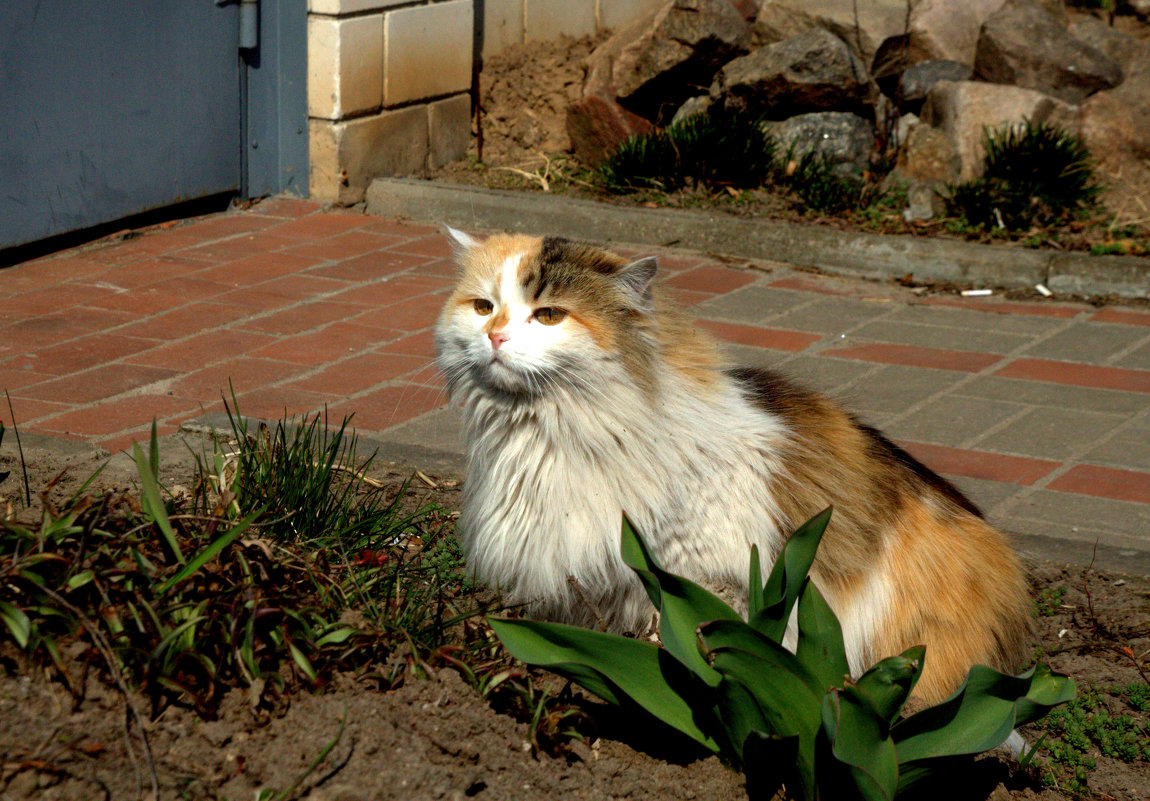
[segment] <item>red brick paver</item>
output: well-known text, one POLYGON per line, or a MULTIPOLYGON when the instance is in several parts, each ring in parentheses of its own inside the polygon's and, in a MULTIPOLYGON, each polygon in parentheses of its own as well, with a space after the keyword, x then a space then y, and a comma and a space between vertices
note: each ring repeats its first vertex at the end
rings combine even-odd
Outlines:
POLYGON ((699 320, 698 324, 723 340, 731 343, 794 352, 803 351, 812 344, 820 340, 820 336, 808 333, 705 320, 699 320))
POLYGON ((969 372, 978 372, 998 362, 1002 356, 966 351, 957 351, 899 344, 873 343, 829 350, 820 355, 883 363, 969 372))
POLYGON ((968 450, 932 444, 913 442, 901 442, 900 445, 935 472, 1027 486, 1046 476, 1059 467, 1060 463, 1055 461, 968 450))
POLYGON ((666 285, 679 289, 716 294, 722 294, 732 291, 755 281, 759 275, 752 272, 720 267, 698 267, 674 275, 666 281, 666 285))
POLYGON ((1079 386, 1135 392, 1150 393, 1150 371, 1088 365, 1035 358, 1021 358, 999 369, 995 374, 1004 377, 1017 378, 1079 386))
POLYGON ((1115 323, 1133 325, 1150 326, 1150 312, 1119 309, 1108 307, 1097 312, 1089 318, 1093 322, 1115 323))
POLYGON ((1049 484, 1049 489, 1145 504, 1150 504, 1150 473, 1083 464, 1075 467, 1049 484))

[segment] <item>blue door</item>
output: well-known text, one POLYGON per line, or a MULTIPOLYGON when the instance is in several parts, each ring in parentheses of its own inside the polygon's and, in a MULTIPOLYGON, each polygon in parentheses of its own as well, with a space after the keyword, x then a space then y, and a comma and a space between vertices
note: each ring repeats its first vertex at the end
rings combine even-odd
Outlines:
MULTIPOLYGON (((275 47, 288 40, 294 75, 253 78, 253 67, 265 62, 282 69, 285 58, 260 58, 258 36, 250 31, 244 36, 249 49, 241 52, 239 4, 228 0, 133 0, 129 4, 99 0, 1 0, 0 17, 0 249, 88 227, 180 202, 223 194, 244 194, 250 182, 247 167, 248 130, 267 130, 269 119, 247 119, 248 87, 253 83, 275 131, 299 130, 294 152, 302 140, 303 162, 290 164, 297 193, 306 194, 306 99, 299 88, 287 107, 267 108, 268 83, 304 86, 306 9, 303 0, 265 2, 259 11, 257 32, 270 25, 269 43, 275 47), (281 8, 291 8, 290 36, 285 37, 281 8)), ((277 181, 255 180, 265 191, 282 189, 277 181)), ((265 138, 258 146, 275 148, 265 138)))

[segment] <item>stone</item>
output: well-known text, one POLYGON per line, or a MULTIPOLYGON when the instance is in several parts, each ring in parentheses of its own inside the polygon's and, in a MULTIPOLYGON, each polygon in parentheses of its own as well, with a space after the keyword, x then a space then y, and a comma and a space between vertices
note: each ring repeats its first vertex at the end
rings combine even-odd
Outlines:
POLYGON ((903 113, 916 113, 920 110, 931 87, 940 80, 961 81, 969 80, 972 76, 972 68, 960 62, 945 60, 930 60, 913 65, 903 73, 897 84, 896 98, 903 113))
POLYGON ((899 151, 894 173, 897 178, 912 184, 923 184, 939 186, 957 179, 960 173, 960 161, 949 136, 942 130, 921 122, 908 126, 905 142, 899 151))
POLYGON ((1150 220, 1150 196, 1145 189, 1150 183, 1150 42, 1139 40, 1115 30, 1099 20, 1091 18, 1075 24, 1070 30, 1074 35, 1103 51, 1122 67, 1126 79, 1116 88, 1095 93, 1082 104, 1080 121, 1081 133, 1095 160, 1095 168, 1103 186, 1102 201, 1116 216, 1119 226, 1130 220, 1150 220))
POLYGON ((1072 36, 1049 11, 1031 0, 1008 0, 1001 9, 988 17, 981 29, 975 55, 974 74, 980 80, 1038 90, 1069 103, 1077 104, 1096 91, 1111 88, 1122 82, 1122 70, 1115 61, 1096 48, 1072 36))
POLYGON ((813 28, 790 39, 762 47, 727 64, 717 76, 710 92, 712 100, 721 100, 724 108, 764 115, 770 119, 778 120, 809 112, 837 110, 862 111, 873 98, 874 92, 864 66, 841 39, 820 28, 813 28))
POLYGON ((836 165, 835 171, 841 174, 858 177, 866 168, 875 143, 873 122, 851 113, 843 112, 816 112, 795 116, 778 123, 768 123, 766 127, 778 142, 781 153, 791 152, 792 156, 798 157, 812 150, 828 156, 836 165))
POLYGON ((605 92, 593 92, 567 109, 566 128, 574 153, 587 165, 595 165, 601 162, 627 138, 649 132, 654 126, 649 121, 628 111, 618 104, 610 94, 605 92))
POLYGON ((874 58, 872 74, 886 92, 888 86, 897 87, 900 74, 917 63, 935 60, 953 61, 973 66, 979 32, 984 20, 1001 7, 1006 0, 912 0, 905 28, 883 41, 874 58))
POLYGON ((911 183, 907 188, 907 206, 902 213, 904 219, 908 222, 928 220, 942 213, 945 205, 935 186, 930 183, 911 183))
POLYGON ((697 114, 707 111, 711 105, 711 98, 707 95, 701 95, 689 99, 675 112, 670 124, 672 125, 697 114))
POLYGON ((920 124, 920 120, 918 116, 912 113, 908 113, 900 116, 893 127, 891 134, 890 147, 894 149, 900 148, 907 143, 911 130, 916 126, 920 124))
POLYGON ((662 122, 689 98, 698 94, 701 87, 709 86, 722 65, 746 51, 750 38, 750 27, 729 0, 676 0, 663 6, 638 33, 616 49, 604 47, 604 55, 609 58, 610 80, 620 106, 653 122, 662 122))
POLYGON ((1033 123, 1051 122, 1073 133, 1078 129, 1078 108, 1036 90, 976 81, 944 81, 936 82, 929 92, 921 114, 923 121, 939 129, 948 139, 956 160, 953 179, 967 180, 980 175, 984 154, 984 129, 992 130, 1029 121, 1033 123))
POLYGON ((904 31, 907 13, 907 0, 822 0, 816 3, 805 0, 760 0, 758 14, 753 25, 755 44, 767 44, 786 40, 814 28, 825 30, 843 40, 863 63, 869 65, 882 42, 904 31))
POLYGON ((676 109, 710 83, 722 63, 744 51, 750 36, 749 25, 727 0, 678 0, 661 5, 640 17, 596 48, 585 62, 586 75, 580 100, 568 106, 566 124, 573 150, 589 166, 599 163, 628 137, 651 130, 653 120, 669 119, 676 109))
POLYGON ((1128 9, 1135 16, 1144 21, 1150 20, 1150 0, 1124 0, 1121 4, 1124 8, 1128 9))

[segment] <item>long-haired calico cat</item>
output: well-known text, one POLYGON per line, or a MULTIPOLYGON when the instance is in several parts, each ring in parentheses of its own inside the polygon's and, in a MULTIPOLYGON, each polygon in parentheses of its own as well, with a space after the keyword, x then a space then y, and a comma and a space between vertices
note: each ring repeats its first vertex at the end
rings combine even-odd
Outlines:
POLYGON ((729 595, 744 595, 750 546, 757 543, 767 569, 790 531, 830 504, 835 510, 811 575, 840 619, 852 672, 918 643, 927 645, 925 669, 915 694, 935 702, 953 690, 975 662, 1013 670, 1028 631, 1028 592, 1014 552, 965 497, 871 427, 862 424, 829 400, 770 372, 724 366, 716 343, 663 301, 653 283, 656 259, 629 261, 594 247, 557 238, 496 235, 482 242, 450 229, 463 274, 436 327, 438 361, 465 422, 469 466, 458 530, 471 570, 537 617, 642 633, 650 623, 650 602, 618 552, 621 519, 625 510, 665 568, 729 595))

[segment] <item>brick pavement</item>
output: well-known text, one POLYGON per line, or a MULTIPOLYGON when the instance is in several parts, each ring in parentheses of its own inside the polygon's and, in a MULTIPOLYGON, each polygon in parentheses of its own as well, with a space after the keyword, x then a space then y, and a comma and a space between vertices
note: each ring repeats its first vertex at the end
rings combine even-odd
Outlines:
MULTIPOLYGON (((183 221, 0 270, 0 389, 8 390, 21 431, 87 441, 115 452, 144 437, 154 416, 163 435, 205 412, 220 411, 230 382, 244 415, 274 418, 327 408, 336 419, 354 412, 356 429, 374 439, 457 451, 455 420, 433 366, 431 328, 454 275, 447 244, 435 227, 322 209, 313 202, 280 198, 259 203, 249 210, 183 221)), ((1145 308, 959 298, 873 282, 815 275, 773 262, 749 266, 682 251, 659 251, 665 284, 742 363, 778 366, 817 389, 832 393, 970 493, 994 521, 1021 535, 1106 544, 1121 553, 1150 552, 1150 313, 1145 308)))

